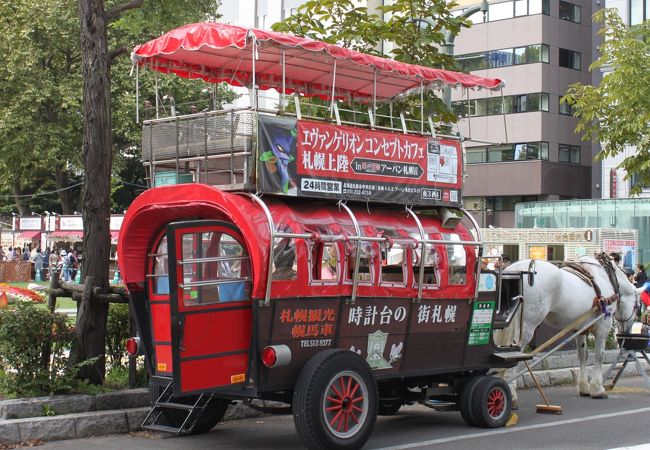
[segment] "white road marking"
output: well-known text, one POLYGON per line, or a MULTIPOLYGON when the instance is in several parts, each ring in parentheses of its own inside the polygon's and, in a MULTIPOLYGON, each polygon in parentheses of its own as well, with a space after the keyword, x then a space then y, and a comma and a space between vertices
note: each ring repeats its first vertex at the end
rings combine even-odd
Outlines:
POLYGON ((627 415, 650 412, 650 407, 646 407, 633 410, 596 415, 585 417, 557 421, 548 423, 524 426, 517 426, 510 428, 501 428, 496 430, 466 435, 457 436, 403 444, 395 446, 377 448, 373 450, 398 450, 409 449, 458 441, 469 439, 483 438, 503 434, 507 434, 566 425, 571 424, 622 416, 627 415))
POLYGON ((649 450, 650 448, 650 443, 646 444, 642 444, 634 446, 618 447, 619 448, 609 449, 610 450, 649 450))

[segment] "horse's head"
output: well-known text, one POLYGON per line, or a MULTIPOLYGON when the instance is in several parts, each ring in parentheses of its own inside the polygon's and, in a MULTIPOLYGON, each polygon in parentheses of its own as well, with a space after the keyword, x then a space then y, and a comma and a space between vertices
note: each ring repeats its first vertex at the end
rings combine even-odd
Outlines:
POLYGON ((638 290, 628 279, 623 270, 616 266, 615 272, 619 284, 620 294, 620 299, 617 305, 614 317, 618 322, 620 332, 626 333, 630 331, 640 309, 640 294, 643 290, 638 290))

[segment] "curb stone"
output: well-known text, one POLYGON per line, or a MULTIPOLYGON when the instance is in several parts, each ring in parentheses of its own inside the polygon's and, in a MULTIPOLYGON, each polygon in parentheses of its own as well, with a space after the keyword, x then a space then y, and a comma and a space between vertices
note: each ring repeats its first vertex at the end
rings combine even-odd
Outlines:
MULTIPOLYGON (((147 389, 134 389, 93 396, 81 395, 44 397, 0 401, 0 445, 13 445, 31 441, 50 441, 138 431, 142 422, 149 411, 149 398, 147 389), (42 416, 45 405, 59 416, 42 416)), ((534 369, 535 376, 542 387, 557 385, 574 384, 579 372, 576 352, 557 352, 534 369)), ((255 410, 240 402, 229 406, 223 420, 228 421, 265 416, 262 412, 255 410)), ((517 379, 518 386, 528 388, 535 388, 531 375, 527 372, 517 379)), ((619 350, 610 350, 605 354, 604 371, 616 358, 619 350)), ((635 365, 630 362, 621 376, 625 377, 638 375, 635 365)), ((591 355, 587 369, 590 375, 593 370, 593 355, 591 355)), ((277 406, 281 404, 266 401, 265 406, 277 406)), ((642 367, 647 368, 647 363, 642 362, 642 367)))

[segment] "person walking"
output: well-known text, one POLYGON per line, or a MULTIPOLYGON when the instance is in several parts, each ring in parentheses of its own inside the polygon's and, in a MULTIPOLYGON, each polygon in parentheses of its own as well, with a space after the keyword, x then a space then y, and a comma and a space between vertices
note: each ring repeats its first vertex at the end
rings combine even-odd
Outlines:
POLYGON ((44 260, 43 255, 40 251, 36 251, 36 252, 33 259, 35 279, 42 280, 43 272, 44 260))
POLYGON ((50 254, 48 259, 49 267, 49 272, 48 277, 58 269, 59 257, 58 252, 57 254, 56 248, 53 248, 50 254))
POLYGON ((637 266, 637 270, 635 274, 635 286, 638 288, 642 287, 648 280, 648 279, 645 268, 643 264, 638 264, 637 266))

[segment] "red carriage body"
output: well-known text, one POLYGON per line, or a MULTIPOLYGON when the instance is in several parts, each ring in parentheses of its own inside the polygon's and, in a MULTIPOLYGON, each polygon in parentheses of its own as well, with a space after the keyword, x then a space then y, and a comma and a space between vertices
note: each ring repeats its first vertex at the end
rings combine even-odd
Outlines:
MULTIPOLYGON (((372 430, 377 413, 395 412, 403 403, 433 401, 458 406, 467 422, 483 426, 503 426, 510 410, 507 389, 492 377, 482 377, 490 368, 512 366, 518 358, 511 348, 496 348, 490 334, 511 311, 517 287, 502 290, 499 273, 480 273, 480 233, 476 222, 460 206, 462 154, 458 139, 424 134, 424 118, 419 134, 363 129, 298 119, 289 125, 298 135, 289 160, 298 162, 291 179, 267 182, 276 173, 284 154, 269 151, 268 126, 279 126, 269 115, 253 107, 250 139, 242 137, 232 112, 228 114, 230 148, 219 151, 220 138, 207 133, 211 112, 186 118, 204 126, 195 142, 178 131, 180 118, 174 118, 176 144, 154 144, 154 132, 164 121, 146 122, 148 151, 143 151, 153 181, 159 168, 194 168, 193 183, 151 188, 136 199, 125 215, 118 246, 120 270, 127 285, 152 381, 154 407, 147 423, 150 428, 190 432, 208 431, 221 417, 230 399, 274 399, 292 404, 298 430, 308 446, 352 448, 362 446, 372 430), (229 160, 228 183, 220 182, 219 162, 229 160), (243 150, 235 152, 236 141, 244 139, 243 150), (262 196, 251 193, 257 191, 279 194, 262 196)), ((134 61, 160 71, 216 82, 276 88, 284 93, 297 90, 326 99, 387 100, 412 89, 449 84, 498 88, 500 81, 399 63, 296 37, 218 24, 197 24, 176 30, 135 50, 134 61)))

